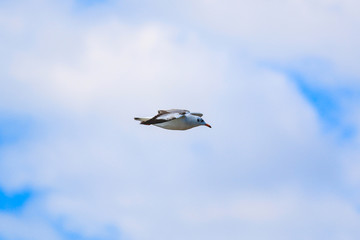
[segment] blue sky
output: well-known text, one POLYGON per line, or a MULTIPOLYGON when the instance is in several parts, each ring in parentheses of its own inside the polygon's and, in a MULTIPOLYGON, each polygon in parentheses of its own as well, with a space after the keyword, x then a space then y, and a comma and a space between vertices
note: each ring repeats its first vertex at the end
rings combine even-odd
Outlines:
POLYGON ((45 1, 4 2, 0 3, 0 98, 0 239, 78 240, 113 239, 135 240, 150 239, 247 239, 360 239, 359 140, 360 112, 358 108, 360 97, 359 47, 359 3, 351 0, 279 1, 200 1, 116 1, 45 1), (132 117, 155 114, 159 109, 182 108, 204 113, 204 118, 213 128, 196 128, 189 131, 180 132, 139 125, 132 117))

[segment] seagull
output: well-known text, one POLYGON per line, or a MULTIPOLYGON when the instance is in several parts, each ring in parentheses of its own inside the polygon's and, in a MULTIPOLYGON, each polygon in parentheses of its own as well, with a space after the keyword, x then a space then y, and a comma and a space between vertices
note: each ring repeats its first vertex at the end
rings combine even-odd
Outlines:
POLYGON ((168 110, 158 110, 158 114, 153 117, 135 117, 134 120, 141 121, 140 124, 148 125, 152 125, 166 129, 171 130, 187 130, 199 126, 203 125, 210 128, 212 127, 208 124, 201 118, 204 115, 201 113, 197 113, 191 112, 187 110, 175 109, 168 110))

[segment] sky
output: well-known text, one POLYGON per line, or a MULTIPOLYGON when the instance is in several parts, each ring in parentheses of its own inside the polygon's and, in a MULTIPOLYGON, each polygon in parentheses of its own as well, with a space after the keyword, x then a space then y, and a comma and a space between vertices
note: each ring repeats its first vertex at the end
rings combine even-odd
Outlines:
POLYGON ((120 0, 19 0, 0 2, 0 240, 94 240, 225 239, 229 240, 298 239, 356 240, 360 238, 360 80, 360 22, 360 1, 350 0, 232 0, 134 1, 120 0), (203 118, 212 128, 200 127, 185 131, 171 131, 139 124, 132 118, 155 115, 158 109, 180 108, 203 113, 203 118))

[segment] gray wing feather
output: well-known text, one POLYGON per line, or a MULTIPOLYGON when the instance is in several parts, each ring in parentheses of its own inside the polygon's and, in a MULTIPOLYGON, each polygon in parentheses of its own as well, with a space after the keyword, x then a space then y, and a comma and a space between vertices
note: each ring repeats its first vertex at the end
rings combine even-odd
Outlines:
POLYGON ((158 110, 158 114, 162 114, 175 113, 179 113, 185 115, 187 113, 189 113, 189 110, 177 109, 171 109, 169 110, 158 110))
POLYGON ((188 113, 190 112, 186 110, 181 110, 173 109, 171 110, 159 110, 157 115, 150 119, 146 121, 141 122, 141 124, 145 124, 146 125, 162 123, 176 119, 183 117, 188 113))
POLYGON ((192 112, 189 114, 194 115, 200 117, 201 117, 204 115, 201 113, 192 112))

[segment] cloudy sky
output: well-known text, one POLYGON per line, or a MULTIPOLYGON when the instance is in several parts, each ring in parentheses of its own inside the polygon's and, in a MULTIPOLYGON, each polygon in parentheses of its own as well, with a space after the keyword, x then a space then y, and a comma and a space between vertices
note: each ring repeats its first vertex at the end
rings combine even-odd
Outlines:
POLYGON ((356 240, 360 238, 360 81, 360 2, 356 0, 182 0, 137 0, 133 1, 101 0, 21 0, 0 2, 0 240, 197 240, 201 239, 252 240, 272 239, 277 240, 299 239, 356 240), (200 127, 187 131, 171 131, 139 124, 133 120, 133 116, 152 116, 158 109, 181 108, 204 113, 204 118, 213 128, 200 127))

